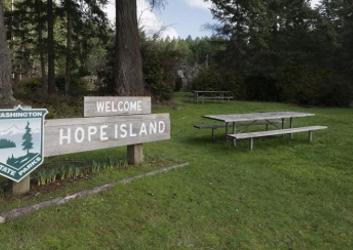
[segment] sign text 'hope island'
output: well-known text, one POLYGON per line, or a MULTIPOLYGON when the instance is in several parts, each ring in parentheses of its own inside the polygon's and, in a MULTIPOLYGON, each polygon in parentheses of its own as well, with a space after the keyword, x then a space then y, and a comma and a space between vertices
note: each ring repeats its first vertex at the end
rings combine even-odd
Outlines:
POLYGON ((149 115, 119 116, 113 117, 105 117, 85 118, 71 119, 49 120, 46 122, 45 143, 46 147, 45 156, 50 156, 89 151, 114 147, 131 145, 170 139, 170 119, 169 114, 151 114, 149 115))

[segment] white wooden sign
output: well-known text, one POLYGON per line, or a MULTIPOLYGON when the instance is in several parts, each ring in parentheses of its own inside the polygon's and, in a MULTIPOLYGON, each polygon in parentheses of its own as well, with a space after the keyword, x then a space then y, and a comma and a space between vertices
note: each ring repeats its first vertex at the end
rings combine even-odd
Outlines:
POLYGON ((84 117, 100 117, 115 116, 130 115, 134 115, 151 114, 151 97, 120 97, 114 96, 116 97, 84 97, 84 117))
POLYGON ((125 146, 170 139, 170 119, 169 114, 151 114, 149 115, 143 115, 106 117, 84 118, 49 120, 45 121, 45 157, 74 153, 125 146))

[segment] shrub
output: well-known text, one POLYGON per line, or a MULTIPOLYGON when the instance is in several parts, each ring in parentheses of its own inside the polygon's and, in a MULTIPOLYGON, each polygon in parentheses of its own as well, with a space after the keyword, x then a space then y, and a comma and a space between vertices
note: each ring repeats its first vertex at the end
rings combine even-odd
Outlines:
MULTIPOLYGON (((151 93, 155 101, 164 101, 170 99, 176 87, 176 72, 180 61, 182 57, 182 52, 176 45, 174 41, 166 40, 153 40, 142 37, 141 44, 141 50, 143 61, 143 71, 146 90, 151 93)), ((106 66, 97 73, 100 80, 100 84, 98 88, 101 94, 105 94, 114 92, 114 68, 115 60, 113 51, 115 50, 113 45, 111 45, 109 50, 113 52, 108 55, 106 66)))
MULTIPOLYGON (((90 91, 91 87, 90 86, 90 82, 86 81, 83 79, 78 77, 78 76, 73 75, 71 76, 72 78, 70 83, 70 87, 69 91, 70 95, 75 96, 81 96, 88 95, 90 91)), ((55 80, 55 83, 58 89, 61 93, 64 93, 65 91, 65 76, 61 75, 58 75, 55 80)))
POLYGON ((177 69, 181 56, 181 52, 174 43, 173 41, 167 41, 151 40, 145 39, 142 43, 142 48, 143 66, 144 76, 147 87, 151 92, 155 100, 160 101, 168 100, 171 98, 174 91, 176 87, 176 74, 177 69))
POLYGON ((244 85, 244 90, 246 99, 248 100, 269 101, 278 101, 279 97, 278 95, 278 91, 275 80, 261 75, 257 75, 255 76, 251 76, 246 78, 244 85))
POLYGON ((227 91, 232 91, 235 98, 239 99, 244 97, 244 90, 243 81, 241 77, 237 74, 233 72, 227 71, 220 71, 213 67, 209 67, 201 70, 197 76, 193 79, 192 84, 192 88, 195 90, 205 90, 222 91, 220 90, 227 91))
POLYGON ((306 105, 318 105, 341 106, 349 106, 352 99, 352 90, 349 81, 345 79, 337 72, 320 68, 303 65, 291 65, 286 67, 280 72, 280 76, 278 82, 279 95, 281 101, 291 102, 306 105))
POLYGON ((216 69, 212 68, 203 68, 199 73, 193 80, 192 83, 192 88, 195 90, 204 90, 202 91, 210 90, 208 91, 215 90, 223 90, 222 82, 222 78, 220 74, 216 69))
POLYGON ((33 77, 35 78, 26 78, 20 81, 17 87, 14 87, 14 90, 15 96, 24 97, 32 96, 33 94, 37 93, 41 90, 42 86, 42 82, 41 78, 37 77, 33 77))

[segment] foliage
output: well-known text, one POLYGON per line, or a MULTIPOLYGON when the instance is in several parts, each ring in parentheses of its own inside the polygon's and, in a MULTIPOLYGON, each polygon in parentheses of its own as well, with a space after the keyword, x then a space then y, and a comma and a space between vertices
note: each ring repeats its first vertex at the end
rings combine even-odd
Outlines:
MULTIPOLYGON (((38 77, 34 77, 32 78, 28 77, 18 82, 17 87, 14 92, 14 96, 26 102, 29 102, 33 100, 40 100, 40 99, 44 100, 46 98, 42 94, 42 79, 38 77)), ((73 75, 73 78, 71 82, 70 95, 74 97, 87 95, 91 93, 94 89, 92 90, 91 82, 85 78, 81 78, 77 75, 73 75)), ((65 75, 57 75, 55 79, 55 83, 57 87, 58 93, 59 95, 65 93, 65 75)), ((50 99, 47 104, 51 105, 50 99)))
MULTIPOLYGON (((75 82, 83 76, 90 75, 95 75, 97 70, 102 65, 102 61, 106 53, 104 46, 108 39, 108 35, 111 31, 106 16, 102 8, 107 2, 103 0, 96 1, 86 0, 77 2, 69 0, 53 2, 53 6, 55 22, 53 43, 55 51, 55 72, 61 75, 65 75, 65 80, 66 86, 70 88, 70 94, 77 95, 77 84, 75 87, 75 82), (68 85, 69 78, 73 83, 68 85)), ((9 31, 8 38, 11 47, 13 59, 13 68, 14 80, 17 83, 26 78, 39 78, 42 88, 47 80, 48 49, 48 45, 51 41, 48 40, 47 19, 47 4, 41 0, 25 0, 23 1, 15 1, 14 4, 9 6, 6 12, 6 23, 9 31)), ((15 91, 22 92, 22 90, 16 90, 15 84, 15 91)))
POLYGON ((197 76, 193 79, 192 84, 192 88, 196 90, 208 90, 221 91, 221 90, 228 91, 233 91, 233 96, 239 99, 244 97, 244 87, 243 80, 240 75, 233 71, 233 72, 226 71, 222 71, 215 67, 208 67, 202 69, 197 76))
POLYGON ((0 149, 12 148, 16 147, 16 146, 15 142, 5 139, 0 139, 0 149))
POLYGON ((17 97, 22 98, 26 98, 37 94, 40 93, 40 92, 42 88, 42 79, 38 77, 33 77, 35 78, 26 78, 22 80, 18 83, 18 87, 14 89, 14 95, 17 97))
POLYGON ((196 90, 224 90, 221 85, 222 83, 222 77, 218 71, 216 69, 212 68, 206 68, 202 70, 201 70, 197 76, 193 79, 192 88, 196 90))
POLYGON ((33 175, 32 179, 36 182, 38 186, 42 186, 51 184, 57 181, 62 181, 82 179, 107 170, 118 169, 126 169, 128 165, 127 162, 110 157, 110 158, 104 160, 96 161, 89 161, 61 162, 60 165, 51 165, 42 167, 33 175))
MULTIPOLYGON (((308 0, 285 1, 235 0, 212 0, 212 13, 219 23, 216 27, 217 35, 211 38, 161 39, 158 33, 151 38, 140 33, 145 87, 156 101, 169 100, 175 90, 196 88, 231 90, 238 99, 269 101, 286 101, 309 105, 329 105, 348 106, 352 103, 353 69, 353 14, 353 7, 351 3, 342 0, 336 1, 323 0, 317 9, 313 9, 308 0), (181 70, 186 76, 186 82, 179 74, 181 70)), ((88 87, 79 79, 87 75, 99 75, 98 89, 104 94, 116 93, 116 56, 114 34, 102 9, 106 0, 95 1, 87 0, 77 2, 70 0, 54 1, 55 29, 54 46, 56 54, 55 59, 55 72, 59 77, 49 77, 56 80, 56 85, 58 92, 78 96, 88 94, 88 87)), ((45 91, 48 46, 47 5, 41 0, 24 0, 19 2, 15 1, 13 6, 7 4, 6 21, 8 29, 8 39, 11 45, 14 67, 15 83, 32 78, 37 81, 23 85, 15 85, 15 92, 22 96, 34 91, 45 91)), ((156 6, 161 5, 164 1, 149 1, 156 6)))
POLYGON ((144 77, 147 87, 151 92, 155 99, 155 100, 160 101, 169 100, 171 97, 174 91, 176 83, 176 71, 182 57, 182 51, 178 47, 178 41, 160 40, 152 40, 145 38, 142 43, 142 51, 143 63, 144 77))
POLYGON ((316 105, 345 106, 350 105, 350 98, 352 94, 350 83, 342 77, 340 77, 334 72, 320 68, 314 68, 307 65, 288 65, 283 68, 279 77, 280 84, 278 92, 280 96, 280 101, 291 102, 296 102, 300 104, 311 105, 316 105))
MULTIPOLYGON (((90 93, 90 87, 89 85, 90 83, 82 78, 79 77, 79 75, 73 75, 72 74, 73 78, 70 85, 70 95, 73 96, 82 96, 89 95, 90 93)), ((58 88, 58 92, 64 94, 65 92, 65 76, 63 75, 57 75, 55 81, 57 88, 58 88)))
MULTIPOLYGON (((309 1, 304 0, 294 1, 271 1, 213 0, 212 14, 223 24, 218 27, 219 35, 225 39, 227 46, 226 51, 221 51, 215 59, 217 66, 215 74, 222 75, 227 70, 243 79, 243 99, 269 101, 288 101, 308 105, 331 105, 346 106, 352 103, 353 69, 352 64, 353 52, 352 48, 353 34, 352 16, 353 6, 345 1, 323 1, 318 9, 312 9, 309 1)), ((221 79, 216 85, 223 83, 225 79, 221 79)))
MULTIPOLYGON (((185 40, 181 40, 159 39, 158 37, 150 38, 147 37, 141 32, 141 49, 143 60, 143 67, 144 79, 146 88, 157 102, 165 101, 170 99, 177 85, 177 81, 181 81, 177 76, 177 71, 182 65, 187 64, 191 56, 190 44, 185 40)), ((100 79, 100 91, 102 94, 111 93, 115 90, 113 85, 114 81, 115 49, 112 41, 107 47, 107 50, 112 52, 107 55, 106 65, 97 73, 100 79)), ((179 82, 179 89, 181 84, 180 82, 179 82)))

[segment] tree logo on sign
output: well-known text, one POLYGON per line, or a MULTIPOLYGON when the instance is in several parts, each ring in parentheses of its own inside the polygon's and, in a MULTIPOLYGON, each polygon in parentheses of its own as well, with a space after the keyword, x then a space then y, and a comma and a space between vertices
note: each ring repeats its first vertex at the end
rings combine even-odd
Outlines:
POLYGON ((1 175, 16 182, 19 182, 42 164, 44 159, 43 147, 44 135, 44 120, 47 113, 48 113, 46 109, 24 109, 19 106, 18 108, 11 110, 0 110, 0 175, 1 175))

